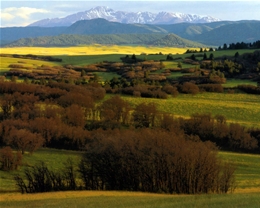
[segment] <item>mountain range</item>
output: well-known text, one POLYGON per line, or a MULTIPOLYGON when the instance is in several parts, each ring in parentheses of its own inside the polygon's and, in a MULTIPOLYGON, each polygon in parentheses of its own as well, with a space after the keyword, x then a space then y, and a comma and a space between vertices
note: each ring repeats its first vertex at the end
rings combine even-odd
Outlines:
POLYGON ((60 46, 90 44, 128 44, 151 45, 174 46, 182 47, 203 46, 219 46, 225 43, 248 42, 252 42, 260 40, 260 21, 249 20, 239 21, 224 21, 208 16, 203 16, 188 14, 165 12, 161 12, 156 14, 149 12, 131 12, 115 11, 107 7, 96 7, 87 11, 69 15, 63 18, 47 19, 38 21, 26 27, 14 27, 0 28, 0 42, 1 46, 60 46))
MULTIPOLYGON (((247 42, 252 42, 260 40, 260 21, 223 21, 207 23, 187 23, 152 25, 154 24, 129 24, 113 22, 103 19, 95 19, 91 20, 84 20, 78 21, 67 27, 20 27, 0 28, 1 45, 12 46, 47 46, 60 45, 58 46, 89 44, 135 44, 144 45, 153 43, 158 45, 162 42, 172 46, 177 45, 180 41, 174 42, 175 38, 171 38, 174 36, 165 37, 170 34, 176 35, 183 39, 198 42, 197 44, 202 44, 210 46, 219 46, 225 43, 247 42), (168 39, 160 41, 159 38, 164 38, 168 39)), ((191 43, 187 44, 180 44, 188 47, 191 43)))
POLYGON ((131 24, 135 23, 146 24, 174 24, 183 22, 196 23, 204 23, 220 21, 221 20, 210 16, 203 16, 194 14, 190 14, 167 12, 161 12, 157 13, 147 12, 134 12, 116 11, 108 7, 98 6, 89 10, 72 14, 63 18, 59 18, 47 19, 40 20, 29 25, 30 26, 50 27, 65 26, 69 26, 80 20, 89 20, 98 18, 102 18, 112 22, 115 22, 131 24))

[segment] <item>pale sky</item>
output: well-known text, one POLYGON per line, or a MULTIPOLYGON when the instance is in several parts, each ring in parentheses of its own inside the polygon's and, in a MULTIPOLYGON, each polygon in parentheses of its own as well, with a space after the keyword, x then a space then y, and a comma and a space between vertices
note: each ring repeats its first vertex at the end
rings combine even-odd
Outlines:
POLYGON ((18 0, 14 1, 10 0, 6 1, 1 1, 1 27, 26 26, 38 20, 49 18, 58 18, 67 16, 74 13, 85 11, 97 6, 107 6, 116 11, 122 11, 135 12, 140 11, 144 12, 147 11, 157 13, 162 11, 171 12, 175 12, 192 14, 203 15, 207 15, 224 20, 230 20, 234 21, 239 20, 260 20, 260 0, 256 1, 205 1, 186 0, 178 1, 173 0, 163 1, 150 1, 144 0, 134 1, 130 0, 110 1, 106 0, 100 1, 95 1, 83 0, 79 1, 75 0, 65 1, 60 0, 56 1, 46 0, 30 0, 24 1, 18 0))

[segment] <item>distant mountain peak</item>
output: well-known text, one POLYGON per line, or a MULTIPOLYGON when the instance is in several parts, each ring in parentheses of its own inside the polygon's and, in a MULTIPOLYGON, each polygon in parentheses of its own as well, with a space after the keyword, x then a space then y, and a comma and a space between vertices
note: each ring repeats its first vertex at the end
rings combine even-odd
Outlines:
POLYGON ((129 23, 152 24, 172 24, 184 22, 195 23, 206 23, 220 21, 220 19, 215 18, 208 16, 204 16, 192 14, 177 13, 171 12, 167 12, 163 11, 156 14, 157 13, 147 12, 149 11, 141 12, 142 11, 136 12, 116 11, 106 6, 97 6, 83 12, 79 12, 62 18, 46 19, 35 22, 29 25, 30 26, 52 27, 55 26, 69 26, 76 22, 80 20, 89 20, 99 18, 103 18, 109 21, 117 22, 122 23, 129 23))

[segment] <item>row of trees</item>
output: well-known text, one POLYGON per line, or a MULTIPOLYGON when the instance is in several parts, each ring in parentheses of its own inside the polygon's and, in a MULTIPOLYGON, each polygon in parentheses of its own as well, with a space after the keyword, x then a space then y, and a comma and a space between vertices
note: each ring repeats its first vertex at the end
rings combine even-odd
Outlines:
POLYGON ((88 145, 85 148, 85 153, 77 167, 70 161, 64 166, 64 171, 57 173, 51 171, 43 164, 25 170, 25 179, 18 175, 15 179, 19 188, 22 193, 26 192, 30 193, 63 190, 73 190, 81 188, 88 190, 120 190, 169 193, 185 193, 189 194, 208 193, 226 193, 235 188, 234 179, 234 175, 235 167, 230 164, 221 162, 217 156, 214 145, 210 143, 205 143, 198 141, 188 140, 182 135, 162 130, 142 129, 137 131, 129 130, 112 130, 108 131, 100 130, 96 131, 88 145), (83 187, 80 187, 78 177, 81 179, 83 187))
MULTIPOLYGON (((10 92, 2 95, 0 105, 2 110, 0 114, 1 121, 0 124, 0 145, 8 145, 23 152, 27 151, 32 152, 43 145, 49 147, 72 149, 78 150, 84 148, 90 138, 92 137, 91 132, 96 129, 135 128, 166 128, 166 129, 180 132, 184 131, 188 135, 197 135, 204 141, 210 140, 216 143, 221 147, 228 150, 243 151, 257 151, 258 145, 259 135, 253 136, 250 131, 241 126, 233 124, 221 123, 215 118, 210 115, 202 115, 192 116, 191 119, 177 119, 158 111, 157 106, 153 103, 142 103, 134 107, 120 97, 116 96, 110 98, 101 103, 97 104, 96 102, 103 98, 105 94, 102 88, 95 88, 92 86, 77 86, 61 84, 53 84, 51 86, 43 86, 19 84, 7 83, 2 84, 1 90, 10 92), (20 92, 14 92, 13 90, 20 90, 20 92), (30 91, 35 87, 35 91, 30 91), (239 135, 235 133, 240 131, 239 135)), ((194 90, 193 86, 183 85, 182 90, 194 90)), ((208 89, 207 85, 202 88, 208 89)), ((167 90, 174 90, 169 87, 167 90)))
MULTIPOLYGON (((132 95, 136 97, 158 98, 165 99, 169 96, 176 97, 181 93, 190 94, 196 94, 202 92, 224 92, 224 89, 221 84, 225 82, 226 80, 223 72, 212 70, 208 77, 200 76, 201 77, 193 76, 184 76, 179 79, 179 84, 172 81, 174 83, 166 82, 162 86, 158 83, 154 82, 150 83, 151 82, 145 82, 141 80, 132 80, 132 82, 128 82, 123 78, 115 78, 105 83, 104 89, 105 89, 107 93, 132 95)), ((203 73, 203 71, 198 71, 198 73, 203 73)))
POLYGON ((260 47, 260 40, 259 40, 257 41, 256 41, 252 43, 246 43, 242 42, 232 43, 228 45, 226 43, 222 46, 223 47, 219 46, 218 50, 223 50, 232 49, 230 50, 239 49, 259 49, 260 47))

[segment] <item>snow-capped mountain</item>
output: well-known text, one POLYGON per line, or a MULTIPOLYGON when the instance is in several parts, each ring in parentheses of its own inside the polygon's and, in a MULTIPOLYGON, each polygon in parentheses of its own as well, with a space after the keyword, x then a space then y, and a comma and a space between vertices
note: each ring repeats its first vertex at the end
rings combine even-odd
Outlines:
POLYGON ((99 18, 103 18, 109 21, 124 23, 129 23, 152 24, 171 24, 184 22, 195 23, 203 23, 220 21, 219 19, 208 16, 204 16, 189 14, 178 13, 166 12, 161 12, 156 14, 149 12, 133 12, 115 11, 111 8, 99 6, 91 9, 84 12, 81 12, 67 16, 63 18, 46 19, 35 22, 29 25, 30 26, 52 27, 55 26, 69 26, 76 22, 80 20, 87 20, 99 18))

